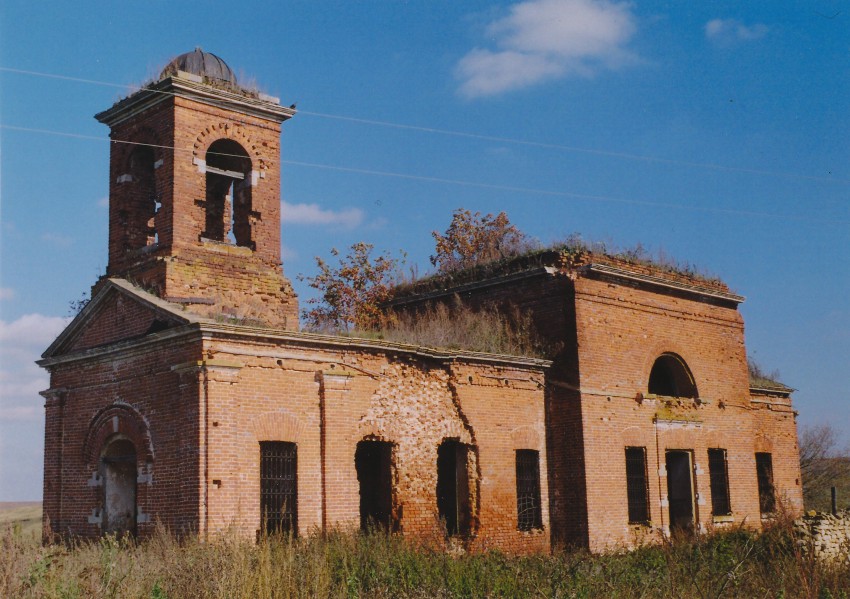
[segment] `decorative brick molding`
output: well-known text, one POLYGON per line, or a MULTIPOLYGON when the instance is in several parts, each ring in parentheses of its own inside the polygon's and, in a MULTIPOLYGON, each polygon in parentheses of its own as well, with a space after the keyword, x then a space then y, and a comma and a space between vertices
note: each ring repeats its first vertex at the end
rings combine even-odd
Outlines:
POLYGON ((97 463, 101 451, 109 437, 118 434, 126 436, 135 445, 139 463, 152 463, 154 459, 154 450, 147 422, 139 412, 129 404, 116 402, 98 412, 92 420, 83 445, 84 462, 90 465, 97 463))
POLYGON ((304 428, 303 422, 296 416, 290 412, 285 410, 267 413, 259 416, 254 419, 252 427, 252 431, 257 441, 281 441, 285 442, 298 443, 302 432, 304 428))

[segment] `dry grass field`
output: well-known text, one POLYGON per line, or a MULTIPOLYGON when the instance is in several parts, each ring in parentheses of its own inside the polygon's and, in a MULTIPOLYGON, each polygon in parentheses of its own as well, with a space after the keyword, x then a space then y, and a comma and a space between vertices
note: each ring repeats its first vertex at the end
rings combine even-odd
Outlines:
MULTIPOLYGON (((614 554, 593 557, 583 552, 559 552, 553 555, 511 556, 495 551, 472 555, 456 555, 416 545, 399 536, 331 533, 300 538, 265 538, 255 541, 226 535, 208 544, 194 538, 178 539, 164 530, 142 543, 108 537, 94 542, 66 542, 43 546, 35 536, 23 534, 21 526, 4 525, 0 533, 0 598, 173 598, 374 597, 589 597, 640 598, 654 597, 707 598, 731 597, 850 598, 850 564, 829 567, 813 559, 793 541, 788 523, 778 524, 761 535, 742 529, 614 554)), ((13 507, 22 518, 31 521, 35 509, 33 505, 13 507)))
POLYGON ((8 527, 19 527, 20 531, 23 536, 36 536, 40 538, 42 527, 42 506, 41 502, 0 502, 0 529, 4 529, 8 527))

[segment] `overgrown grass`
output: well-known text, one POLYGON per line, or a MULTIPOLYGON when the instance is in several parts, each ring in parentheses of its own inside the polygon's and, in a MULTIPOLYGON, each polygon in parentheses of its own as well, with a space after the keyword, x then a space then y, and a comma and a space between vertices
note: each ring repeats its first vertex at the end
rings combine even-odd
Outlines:
POLYGON ((146 542, 123 541, 108 537, 99 541, 42 546, 8 528, 3 532, 0 559, 0 597, 124 597, 128 598, 285 597, 695 597, 850 597, 850 566, 829 567, 812 559, 798 549, 787 526, 774 528, 761 535, 743 529, 672 544, 640 548, 634 551, 595 557, 582 552, 515 557, 495 551, 482 554, 456 556, 423 548, 398 536, 349 534, 315 535, 300 539, 268 538, 255 542, 228 536, 207 544, 194 539, 179 540, 162 530, 146 542))
POLYGON ((538 333, 529 313, 523 313, 517 308, 503 312, 493 309, 474 310, 464 304, 456 296, 451 305, 437 302, 419 311, 391 314, 382 325, 380 337, 392 341, 452 349, 460 349, 490 353, 536 357, 550 357, 557 353, 558 347, 545 341, 538 333))

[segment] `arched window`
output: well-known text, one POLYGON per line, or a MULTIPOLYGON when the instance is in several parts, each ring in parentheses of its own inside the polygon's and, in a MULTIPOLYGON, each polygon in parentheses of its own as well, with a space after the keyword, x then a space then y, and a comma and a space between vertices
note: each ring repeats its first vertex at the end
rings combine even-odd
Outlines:
POLYGON ((137 499, 137 457, 135 445, 128 439, 120 435, 110 437, 101 453, 100 464, 100 471, 103 482, 103 499, 102 530, 106 535, 110 533, 120 535, 127 534, 136 535, 137 499))
POLYGON ((146 146, 138 146, 133 150, 128 162, 128 172, 123 180, 128 187, 126 195, 127 203, 123 206, 120 216, 125 228, 126 249, 135 250, 158 242, 154 219, 159 206, 155 175, 155 157, 153 148, 146 146))
POLYGON ((692 374, 684 361, 677 355, 670 353, 664 353, 656 360, 652 368, 649 378, 648 393, 657 395, 675 397, 698 398, 698 392, 692 374))
POLYGON ((251 198, 251 181, 252 165, 248 154, 242 146, 233 140, 221 139, 211 144, 206 154, 206 227, 202 237, 215 241, 232 243, 238 246, 254 248, 251 232, 252 203, 251 198))

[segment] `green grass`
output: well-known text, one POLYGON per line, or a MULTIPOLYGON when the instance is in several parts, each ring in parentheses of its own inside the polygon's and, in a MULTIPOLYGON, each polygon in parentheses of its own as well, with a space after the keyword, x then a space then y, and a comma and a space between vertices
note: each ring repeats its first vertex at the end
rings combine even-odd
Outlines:
POLYGON ((271 538, 254 542, 228 535, 208 544, 191 538, 182 541, 163 531, 142 543, 105 538, 98 541, 43 546, 9 527, 0 534, 0 597, 125 597, 129 598, 284 597, 670 597, 841 597, 850 598, 850 565, 831 568, 815 561, 799 549, 785 524, 760 535, 747 530, 738 530, 687 541, 601 556, 577 552, 517 557, 494 551, 471 555, 452 555, 420 546, 399 536, 344 534, 312 535, 301 539, 271 538))

